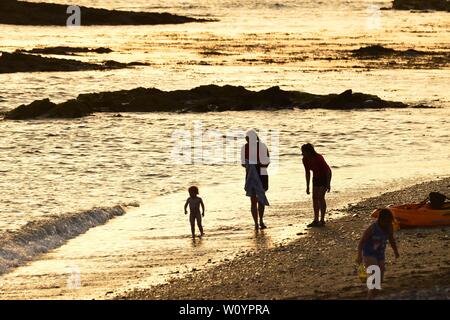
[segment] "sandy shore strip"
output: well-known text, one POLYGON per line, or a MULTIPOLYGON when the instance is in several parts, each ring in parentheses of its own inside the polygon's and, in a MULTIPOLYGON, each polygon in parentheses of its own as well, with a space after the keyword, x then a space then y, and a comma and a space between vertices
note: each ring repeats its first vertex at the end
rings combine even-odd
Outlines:
MULTIPOLYGON (((319 228, 299 233, 299 239, 288 244, 257 252, 249 252, 234 259, 190 274, 183 278, 174 278, 163 284, 144 289, 136 289, 116 297, 116 299, 266 299, 364 299, 366 295, 365 287, 358 279, 355 266, 356 250, 362 232, 373 221, 370 215, 374 209, 391 204, 416 202, 422 200, 432 191, 438 191, 446 194, 450 193, 450 177, 444 179, 418 184, 399 191, 389 192, 366 200, 342 210, 346 215, 341 218, 329 221, 325 228, 319 228)), ((450 227, 428 229, 402 229, 396 233, 401 257, 396 261, 390 247, 387 248, 386 273, 381 299, 450 299, 450 227)), ((296 210, 296 204, 289 204, 282 210, 296 210)))

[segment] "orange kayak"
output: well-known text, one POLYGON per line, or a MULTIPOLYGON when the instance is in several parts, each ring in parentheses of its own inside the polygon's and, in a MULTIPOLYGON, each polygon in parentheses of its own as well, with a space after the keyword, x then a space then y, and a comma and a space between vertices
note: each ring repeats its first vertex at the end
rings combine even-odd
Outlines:
MULTIPOLYGON (((390 205, 386 208, 391 211, 395 219, 395 223, 404 228, 407 227, 425 227, 446 226, 450 225, 450 207, 447 203, 444 208, 437 210, 431 208, 430 204, 405 204, 403 205, 390 205)), ((381 209, 377 209, 372 213, 372 217, 377 218, 381 209)))

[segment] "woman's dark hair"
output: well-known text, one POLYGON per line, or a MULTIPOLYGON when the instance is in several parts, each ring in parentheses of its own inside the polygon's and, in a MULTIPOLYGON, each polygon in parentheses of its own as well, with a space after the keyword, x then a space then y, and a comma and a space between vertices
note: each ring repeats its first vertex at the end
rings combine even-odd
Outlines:
POLYGON ((302 145, 301 149, 302 153, 307 152, 308 152, 314 155, 317 155, 317 153, 314 148, 312 144, 311 143, 307 143, 303 145, 302 145))
POLYGON ((392 212, 388 209, 383 209, 379 211, 378 221, 387 219, 392 220, 393 220, 393 216, 392 212))
POLYGON ((190 195, 198 195, 199 193, 198 187, 194 186, 190 186, 192 187, 189 187, 188 191, 190 195))

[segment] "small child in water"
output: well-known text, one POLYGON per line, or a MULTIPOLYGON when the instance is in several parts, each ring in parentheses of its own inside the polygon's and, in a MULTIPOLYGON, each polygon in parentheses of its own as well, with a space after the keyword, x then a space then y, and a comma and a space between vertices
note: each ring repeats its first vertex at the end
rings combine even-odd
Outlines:
POLYGON ((190 212, 190 222, 191 226, 192 238, 195 238, 195 222, 196 220, 201 236, 205 235, 204 234, 202 224, 202 216, 204 217, 205 208, 202 199, 198 197, 199 191, 196 186, 191 186, 188 190, 190 197, 186 201, 184 208, 185 214, 187 214, 187 208, 189 204, 190 212), (202 208, 202 212, 200 214, 200 207, 202 208))
MULTIPOLYGON (((362 236, 358 246, 358 253, 356 262, 361 265, 362 261, 367 269, 370 265, 376 265, 380 268, 381 274, 381 281, 383 280, 385 268, 385 252, 387 240, 388 240, 394 252, 396 258, 399 257, 398 249, 394 235, 393 225, 394 219, 391 211, 387 209, 384 209, 380 211, 377 221, 368 227, 362 236)), ((376 289, 368 291, 368 297, 369 299, 374 297, 376 293, 376 289)))

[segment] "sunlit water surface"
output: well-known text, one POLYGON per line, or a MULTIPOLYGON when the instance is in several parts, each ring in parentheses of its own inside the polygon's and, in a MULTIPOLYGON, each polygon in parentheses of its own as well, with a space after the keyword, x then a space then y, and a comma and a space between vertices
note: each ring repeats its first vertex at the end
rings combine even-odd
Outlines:
MULTIPOLYGON (((28 222, 99 206, 138 202, 142 207, 128 209, 126 214, 73 239, 62 246, 0 277, 1 298, 83 298, 108 297, 107 293, 163 281, 170 274, 212 264, 246 250, 258 250, 294 238, 311 216, 309 198, 306 194, 299 150, 303 142, 313 142, 333 167, 333 191, 329 196, 331 209, 335 209, 366 196, 401 186, 448 175, 450 153, 444 142, 449 141, 450 73, 448 68, 430 69, 367 68, 362 61, 340 59, 346 51, 377 42, 398 49, 448 51, 450 20, 449 13, 417 13, 374 10, 389 5, 389 1, 330 1, 318 4, 314 1, 132 1, 95 1, 95 6, 122 9, 160 11, 218 19, 218 22, 165 26, 63 28, 0 26, 0 49, 4 51, 41 46, 69 45, 111 47, 115 52, 105 55, 84 55, 77 58, 89 61, 114 60, 148 62, 151 66, 103 72, 42 73, 0 75, 0 111, 9 110, 21 104, 48 97, 55 101, 63 101, 86 92, 126 89, 142 86, 169 90, 213 83, 243 85, 253 90, 274 86, 317 93, 339 92, 348 89, 375 94, 387 99, 432 105, 438 109, 354 111, 324 111, 231 112, 200 114, 125 114, 120 118, 104 113, 78 120, 0 122, 0 232, 19 229, 28 222), (272 153, 269 199, 272 205, 267 211, 268 230, 255 236, 243 185, 243 168, 232 157, 228 163, 217 159, 211 163, 177 164, 172 154, 176 129, 192 133, 200 120, 204 130, 217 130, 221 135, 253 128, 272 131, 266 140, 272 153), (197 184, 207 207, 205 222, 206 238, 194 242, 190 239, 188 222, 182 211, 188 185, 197 184), (69 274, 80 272, 81 288, 73 289, 67 282, 69 274), (288 203, 298 203, 298 210, 284 210, 288 203)), ((238 151, 244 140, 238 139, 228 148, 238 151)), ((208 138, 204 137, 205 152, 210 152, 208 138)), ((78 0, 79 5, 91 5, 89 1, 78 0)))

